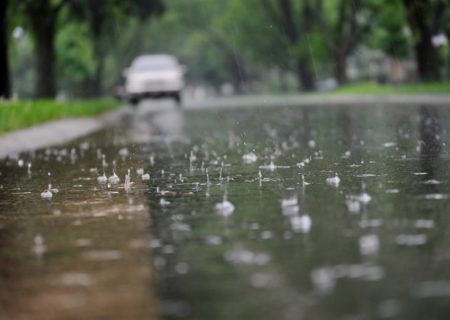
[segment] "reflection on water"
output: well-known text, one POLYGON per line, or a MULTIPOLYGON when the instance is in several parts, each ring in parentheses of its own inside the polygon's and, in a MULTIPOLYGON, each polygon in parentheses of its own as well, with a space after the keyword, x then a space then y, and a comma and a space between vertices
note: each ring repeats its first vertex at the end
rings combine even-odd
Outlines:
POLYGON ((65 146, 1 161, 0 224, 0 312, 14 317, 44 314, 72 316, 81 310, 90 318, 129 319, 154 318, 159 304, 164 319, 447 319, 450 312, 450 239, 448 231, 450 198, 447 149, 449 110, 438 107, 396 107, 392 106, 342 107, 319 107, 181 111, 163 107, 150 114, 131 114, 119 127, 111 128, 65 146), (111 177, 115 159, 120 182, 112 185, 98 184, 97 177, 102 175, 102 154, 106 160, 105 175, 111 177), (40 195, 51 182, 52 199, 42 199, 40 195), (158 303, 152 299, 151 272, 155 278, 158 303), (129 168, 131 181, 123 185, 129 168))
POLYGON ((421 107, 396 108, 387 106, 366 108, 288 108, 265 110, 240 110, 236 113, 199 111, 185 115, 185 131, 192 141, 172 145, 169 151, 160 150, 159 159, 150 170, 153 177, 149 184, 149 198, 152 220, 152 244, 158 292, 165 317, 169 319, 357 319, 390 318, 417 319, 435 318, 446 319, 450 311, 449 247, 446 229, 449 191, 446 144, 447 136, 445 125, 449 112, 443 108, 421 107), (224 192, 235 209, 230 215, 216 214, 215 205, 223 200, 224 192), (340 181, 332 186, 327 182, 337 174, 340 181), (251 152, 257 161, 244 161, 251 152), (168 202, 161 206, 161 199, 168 202), (166 175, 158 174, 163 169, 166 175))
POLYGON ((143 197, 147 185, 141 183, 136 175, 132 175, 133 188, 126 191, 123 182, 126 171, 146 164, 124 153, 136 153, 135 148, 117 142, 128 126, 108 130, 61 147, 50 148, 0 161, 0 319, 157 319, 157 306, 151 288, 151 263, 149 252, 148 229, 149 225, 148 208, 143 197), (110 186, 98 183, 98 176, 103 175, 102 154, 106 154, 105 169, 107 176, 113 175, 113 159, 117 161, 117 174, 122 182, 110 186), (41 197, 43 190, 51 193, 52 197, 41 197), (53 186, 46 190, 49 183, 53 186))

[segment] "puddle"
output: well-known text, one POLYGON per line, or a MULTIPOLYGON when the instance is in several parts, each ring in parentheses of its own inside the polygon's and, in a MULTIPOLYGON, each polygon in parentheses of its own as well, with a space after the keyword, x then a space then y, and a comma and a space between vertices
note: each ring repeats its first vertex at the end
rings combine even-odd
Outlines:
POLYGON ((449 312, 448 295, 449 260, 442 255, 450 250, 448 233, 450 198, 446 125, 449 114, 446 108, 375 106, 369 107, 318 107, 180 111, 168 108, 143 116, 130 116, 119 125, 63 146, 20 155, 0 162, 0 265, 2 289, 8 288, 8 298, 1 302, 1 309, 11 316, 36 314, 35 303, 48 303, 48 308, 40 311, 58 312, 56 301, 60 301, 69 315, 83 309, 86 315, 111 319, 138 318, 154 319, 159 305, 163 319, 344 319, 356 314, 360 319, 400 317, 407 319, 425 319, 430 308, 434 318, 445 319, 449 312), (68 294, 67 287, 77 291, 68 294))

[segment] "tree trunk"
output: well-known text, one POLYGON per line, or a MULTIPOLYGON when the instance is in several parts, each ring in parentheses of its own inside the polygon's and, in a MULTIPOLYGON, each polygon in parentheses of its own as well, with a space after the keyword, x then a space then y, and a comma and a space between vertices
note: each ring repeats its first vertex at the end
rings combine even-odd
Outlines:
POLYGON ((98 3, 94 2, 94 4, 91 8, 92 14, 91 28, 93 45, 95 64, 95 68, 92 80, 92 86, 91 91, 94 96, 101 96, 102 92, 104 62, 103 30, 104 32, 103 23, 103 7, 98 3))
POLYGON ((309 42, 308 35, 312 33, 313 29, 314 22, 317 18, 311 1, 305 0, 302 5, 300 31, 298 37, 298 44, 301 40, 303 43, 308 42, 308 50, 302 50, 299 59, 299 71, 301 82, 301 86, 304 91, 313 91, 316 89, 315 80, 315 76, 313 70, 313 61, 311 55, 311 51, 309 42), (301 32, 303 32, 303 36, 299 36, 301 32))
POLYGON ((428 22, 432 13, 433 4, 428 0, 403 0, 407 14, 408 23, 413 33, 417 38, 417 41, 414 46, 416 57, 416 62, 419 75, 422 80, 428 81, 439 80, 439 55, 437 49, 433 45, 431 41, 432 39, 432 26, 428 22))
POLYGON ((313 91, 316 89, 315 84, 314 75, 310 67, 310 64, 304 61, 306 60, 300 58, 297 67, 297 76, 299 80, 299 85, 301 90, 304 91, 313 91))
POLYGON ((342 55, 343 54, 339 55, 339 53, 335 58, 335 76, 338 83, 340 85, 347 83, 348 79, 347 76, 347 63, 346 54, 342 55))
POLYGON ((229 69, 233 88, 235 91, 235 93, 239 94, 243 93, 246 80, 247 79, 246 74, 245 68, 244 68, 242 60, 239 55, 238 55, 234 52, 230 52, 228 56, 229 64, 229 69))
POLYGON ((10 75, 9 71, 8 54, 8 44, 7 25, 6 16, 8 4, 8 0, 0 1, 0 75, 1 73, 0 82, 0 98, 4 98, 6 99, 10 98, 11 92, 10 75))
POLYGON ((94 49, 95 69, 92 84, 92 94, 97 97, 102 95, 103 76, 104 62, 104 57, 102 48, 101 39, 96 39, 98 40, 94 40, 94 49))
POLYGON ((430 34, 428 39, 424 38, 420 39, 418 43, 415 45, 415 49, 416 55, 418 72, 422 80, 429 81, 435 81, 440 79, 439 72, 439 55, 437 51, 433 46, 431 42, 431 34, 430 34))
POLYGON ((56 94, 56 79, 55 68, 56 62, 55 45, 56 23, 56 12, 50 8, 50 4, 40 6, 29 11, 28 14, 34 34, 36 61, 36 72, 35 95, 36 98, 54 98, 56 94))
POLYGON ((36 46, 37 64, 36 87, 36 98, 54 98, 56 94, 55 56, 56 57, 54 44, 55 32, 55 24, 52 22, 36 29, 36 46))

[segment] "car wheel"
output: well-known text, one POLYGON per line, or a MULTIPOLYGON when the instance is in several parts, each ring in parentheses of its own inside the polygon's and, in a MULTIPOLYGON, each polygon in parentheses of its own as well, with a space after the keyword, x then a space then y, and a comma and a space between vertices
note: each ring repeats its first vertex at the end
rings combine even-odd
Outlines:
POLYGON ((178 107, 181 108, 182 106, 182 101, 180 92, 178 92, 174 94, 173 97, 175 100, 178 107))
POLYGON ((137 106, 139 103, 139 99, 137 98, 132 98, 129 100, 129 104, 130 103, 132 107, 137 107, 137 106))

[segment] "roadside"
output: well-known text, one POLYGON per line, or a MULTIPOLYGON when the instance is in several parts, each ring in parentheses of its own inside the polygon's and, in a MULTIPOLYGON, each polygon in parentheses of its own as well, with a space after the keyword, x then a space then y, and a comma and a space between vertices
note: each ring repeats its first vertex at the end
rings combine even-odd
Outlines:
MULTIPOLYGON (((46 101, 29 102, 22 106, 18 106, 13 116, 4 111, 5 106, 0 104, 0 134, 8 129, 18 128, 33 125, 29 128, 13 131, 0 136, 0 159, 12 155, 25 151, 30 151, 48 146, 64 143, 97 130, 116 121, 123 115, 129 112, 140 114, 170 108, 177 110, 172 101, 163 101, 149 104, 144 101, 138 109, 121 108, 119 103, 107 100, 106 101, 72 102, 61 104, 46 101), (40 121, 45 123, 32 125, 40 121), (90 118, 89 115, 97 115, 90 118), (46 120, 58 119, 53 121, 46 120)), ((450 106, 450 91, 446 93, 420 93, 387 94, 383 93, 366 94, 364 88, 353 88, 352 91, 358 91, 362 94, 345 92, 277 95, 252 95, 209 98, 198 100, 186 99, 182 109, 190 110, 214 108, 302 106, 315 106, 326 105, 330 106, 349 105, 357 105, 364 106, 386 104, 407 106, 422 104, 445 105, 450 106)))
POLYGON ((4 134, 0 136, 0 159, 4 157, 26 151, 30 151, 44 147, 64 143, 95 131, 115 122, 130 110, 127 108, 121 108, 115 110, 109 111, 95 117, 88 117, 70 118, 44 122, 38 125, 4 134))
POLYGON ((93 100, 78 100, 59 102, 61 101, 46 100, 0 101, 0 135, 4 133, 39 124, 43 122, 67 118, 71 118, 92 116, 116 109, 122 105, 118 101, 110 99, 95 99, 93 100))

